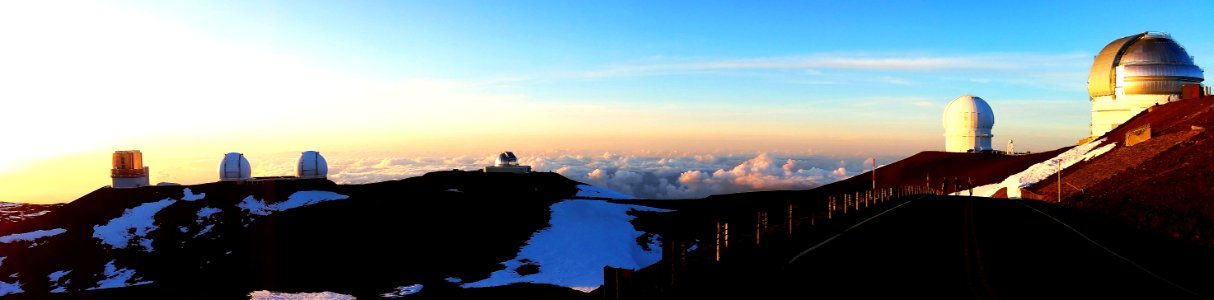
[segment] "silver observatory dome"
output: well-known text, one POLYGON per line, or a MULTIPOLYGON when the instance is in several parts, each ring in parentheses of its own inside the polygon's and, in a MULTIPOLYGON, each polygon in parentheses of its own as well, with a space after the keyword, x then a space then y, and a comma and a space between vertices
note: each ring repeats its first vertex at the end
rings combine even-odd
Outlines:
POLYGON ((318 151, 306 151, 302 152, 297 164, 296 172, 296 176, 300 178, 327 178, 327 161, 318 151))
POLYGON ((1181 94, 1182 85, 1199 83, 1204 80, 1203 70, 1194 64, 1193 59, 1169 34, 1158 32, 1144 32, 1118 39, 1106 45, 1096 57, 1090 71, 1088 83, 1089 94, 1093 99, 1105 96, 1139 95, 1146 94, 1181 94))
POLYGON ((501 167, 514 166, 519 166, 518 159, 512 151, 507 151, 500 154, 495 161, 495 166, 501 167))
POLYGON ((221 181, 235 181, 252 179, 251 172, 251 167, 249 162, 242 153, 236 152, 231 152, 226 154, 220 164, 219 169, 220 177, 221 181))

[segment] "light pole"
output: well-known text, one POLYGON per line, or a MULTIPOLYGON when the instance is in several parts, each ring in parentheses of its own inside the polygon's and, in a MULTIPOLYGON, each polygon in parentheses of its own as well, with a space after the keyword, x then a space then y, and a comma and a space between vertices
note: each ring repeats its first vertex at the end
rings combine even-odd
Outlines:
POLYGON ((1055 160, 1057 173, 1057 188, 1058 194, 1057 203, 1061 203, 1061 165, 1062 159, 1057 159, 1059 160, 1055 160))
POLYGON ((875 158, 876 157, 872 158, 872 188, 875 192, 876 188, 876 163, 875 158))

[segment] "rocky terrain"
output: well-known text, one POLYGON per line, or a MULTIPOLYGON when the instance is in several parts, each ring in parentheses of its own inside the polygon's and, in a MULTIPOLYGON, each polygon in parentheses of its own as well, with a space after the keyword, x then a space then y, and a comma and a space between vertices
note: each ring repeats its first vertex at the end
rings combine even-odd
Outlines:
POLYGON ((102 188, 41 216, 0 228, 0 295, 14 299, 249 299, 250 292, 331 292, 366 299, 390 298, 408 295, 410 299, 524 295, 563 298, 576 297, 602 283, 602 266, 640 268, 657 260, 661 250, 637 239, 642 235, 629 224, 631 209, 652 210, 644 207, 608 203, 602 200, 627 196, 581 184, 552 173, 508 174, 450 171, 395 181, 361 185, 340 185, 321 179, 220 182, 188 186, 157 186, 132 189, 102 188), (595 227, 589 229, 566 221, 572 218, 595 227), (593 237, 591 243, 568 236, 593 237), (598 251, 577 250, 588 245, 598 251))
MULTIPOLYGON (((1113 149, 1099 158, 1073 166, 1062 173, 1062 204, 1099 213, 1145 230, 1214 248, 1214 159, 1214 137, 1208 129, 1214 128, 1214 97, 1178 101, 1158 106, 1140 114, 1106 135, 1104 143, 1115 144, 1113 149), (1152 138, 1136 145, 1125 146, 1126 132, 1149 125, 1152 138)), ((1029 188, 1041 200, 1058 202, 1058 181, 1051 178, 1029 188)))
POLYGON ((19 222, 46 214, 64 205, 65 204, 34 204, 20 203, 0 202, 0 228, 5 228, 19 222))

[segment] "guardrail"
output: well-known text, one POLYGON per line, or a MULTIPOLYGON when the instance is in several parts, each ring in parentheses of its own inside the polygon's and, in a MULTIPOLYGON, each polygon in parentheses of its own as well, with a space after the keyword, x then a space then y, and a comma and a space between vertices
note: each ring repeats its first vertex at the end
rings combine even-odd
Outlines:
POLYGON ((904 186, 829 195, 752 204, 740 209, 733 207, 712 210, 707 216, 699 215, 678 220, 686 224, 676 225, 688 232, 661 235, 662 259, 653 265, 639 270, 604 267, 604 285, 589 294, 587 299, 644 299, 661 297, 689 280, 696 280, 721 269, 742 266, 770 266, 785 262, 792 253, 786 253, 790 245, 810 235, 825 232, 827 227, 837 227, 858 220, 859 216, 870 215, 880 207, 889 207, 894 200, 917 195, 938 195, 939 191, 923 186, 904 186))

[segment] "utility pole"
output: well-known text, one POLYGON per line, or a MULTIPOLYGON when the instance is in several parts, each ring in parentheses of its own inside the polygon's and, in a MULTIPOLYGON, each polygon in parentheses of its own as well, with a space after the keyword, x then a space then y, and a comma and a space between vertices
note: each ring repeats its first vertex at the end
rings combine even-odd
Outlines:
POLYGON ((872 188, 875 192, 876 188, 876 174, 875 176, 876 170, 876 163, 875 156, 872 160, 872 168, 873 166, 872 173, 872 188))
POLYGON ((1061 159, 1057 160, 1056 161, 1057 177, 1058 195, 1057 202, 1060 203, 1061 201, 1061 163, 1061 159))

